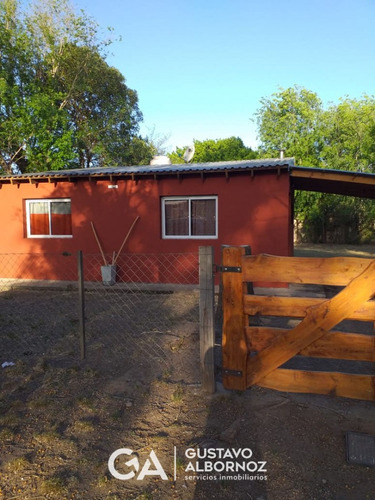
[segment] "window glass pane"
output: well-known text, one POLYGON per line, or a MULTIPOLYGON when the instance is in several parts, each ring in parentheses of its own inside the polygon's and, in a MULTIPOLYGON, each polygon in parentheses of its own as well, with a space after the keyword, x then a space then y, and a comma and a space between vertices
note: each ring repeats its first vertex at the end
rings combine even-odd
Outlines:
POLYGON ((70 214, 71 212, 71 205, 70 201, 55 201, 51 202, 51 213, 54 214, 70 214))
POLYGON ((49 235, 49 226, 48 203, 46 202, 33 202, 29 204, 30 216, 30 235, 49 235))
POLYGON ((48 202, 41 202, 37 201, 39 202, 30 202, 29 206, 30 210, 30 214, 48 214, 48 202))
POLYGON ((37 200, 28 202, 28 214, 29 218, 28 225, 29 231, 28 236, 61 236, 72 235, 71 208, 71 204, 70 200, 37 200))
POLYGON ((187 200, 165 200, 165 234, 171 236, 176 235, 177 236, 189 235, 189 206, 187 200))
POLYGON ((71 206, 70 202, 65 201, 63 202, 51 202, 51 235, 72 235, 71 214, 71 206))
POLYGON ((198 236, 200 235, 205 236, 215 236, 216 232, 216 199, 200 199, 198 200, 191 200, 191 220, 192 236, 198 236))

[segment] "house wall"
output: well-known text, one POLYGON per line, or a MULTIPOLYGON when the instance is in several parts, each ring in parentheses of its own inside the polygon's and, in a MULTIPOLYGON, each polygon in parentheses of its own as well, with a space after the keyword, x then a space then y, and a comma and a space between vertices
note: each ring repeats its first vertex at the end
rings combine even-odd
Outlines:
MULTIPOLYGON (((118 251, 125 236, 136 216, 140 217, 123 251, 125 253, 182 253, 197 252, 200 245, 212 245, 215 249, 215 261, 219 262, 221 245, 250 245, 253 253, 265 253, 281 255, 290 255, 292 251, 292 224, 289 176, 288 172, 256 172, 253 177, 247 172, 231 173, 227 179, 224 173, 206 175, 202 179, 200 175, 168 176, 117 180, 118 189, 109 189, 108 185, 114 183, 107 180, 90 181, 86 179, 72 182, 42 183, 38 184, 22 183, 17 185, 3 184, 0 191, 0 225, 1 229, 0 254, 61 253, 75 253, 79 250, 91 254, 100 253, 90 225, 93 220, 105 252, 112 256, 112 251, 118 251), (161 196, 218 195, 218 239, 161 239, 161 196), (73 238, 26 238, 25 199, 56 198, 71 197, 72 223, 73 238)), ((39 279, 62 279, 59 265, 29 268, 27 276, 39 279)), ((0 269, 2 277, 25 277, 13 275, 4 276, 4 271, 0 269)))

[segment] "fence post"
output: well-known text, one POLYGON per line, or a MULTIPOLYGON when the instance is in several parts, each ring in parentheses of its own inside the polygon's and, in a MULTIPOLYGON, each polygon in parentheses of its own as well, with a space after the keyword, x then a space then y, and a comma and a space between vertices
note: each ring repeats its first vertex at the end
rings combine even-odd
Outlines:
POLYGON ((215 341, 214 320, 214 276, 213 272, 214 256, 213 247, 199 246, 199 285, 200 293, 199 310, 200 332, 200 358, 202 389, 207 393, 213 394, 216 390, 215 381, 214 348, 215 341))
POLYGON ((83 255, 81 249, 78 253, 78 281, 79 303, 79 312, 80 334, 80 344, 81 360, 85 359, 86 355, 86 349, 85 326, 85 307, 84 284, 83 261, 83 255))
POLYGON ((246 390, 246 373, 248 353, 245 333, 246 319, 243 308, 243 298, 244 292, 247 292, 247 287, 242 278, 242 257, 247 251, 245 247, 224 247, 222 250, 222 267, 223 271, 222 278, 223 288, 222 295, 223 317, 222 354, 222 362, 223 384, 226 389, 246 390))

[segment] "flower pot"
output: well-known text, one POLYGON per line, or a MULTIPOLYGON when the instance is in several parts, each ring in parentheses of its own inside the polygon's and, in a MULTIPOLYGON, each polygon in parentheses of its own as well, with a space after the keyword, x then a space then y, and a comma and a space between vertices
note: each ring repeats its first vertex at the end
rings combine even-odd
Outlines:
POLYGON ((101 266, 102 281, 104 285, 114 285, 116 282, 116 265, 107 265, 105 266, 101 266))

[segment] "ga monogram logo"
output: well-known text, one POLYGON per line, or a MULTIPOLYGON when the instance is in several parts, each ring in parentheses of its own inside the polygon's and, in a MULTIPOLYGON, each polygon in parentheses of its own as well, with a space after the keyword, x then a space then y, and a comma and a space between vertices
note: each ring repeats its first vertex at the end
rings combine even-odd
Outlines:
POLYGON ((143 480, 145 476, 159 476, 164 480, 169 480, 163 468, 154 451, 152 450, 140 471, 138 475, 137 474, 140 468, 140 463, 138 457, 135 456, 129 460, 123 462, 123 465, 130 469, 130 471, 126 473, 119 472, 116 468, 116 460, 122 455, 130 457, 134 454, 133 450, 126 448, 121 448, 112 453, 108 461, 108 467, 111 474, 116 478, 123 481, 132 479, 137 475, 136 480, 143 480), (149 468, 153 465, 154 468, 149 468))

